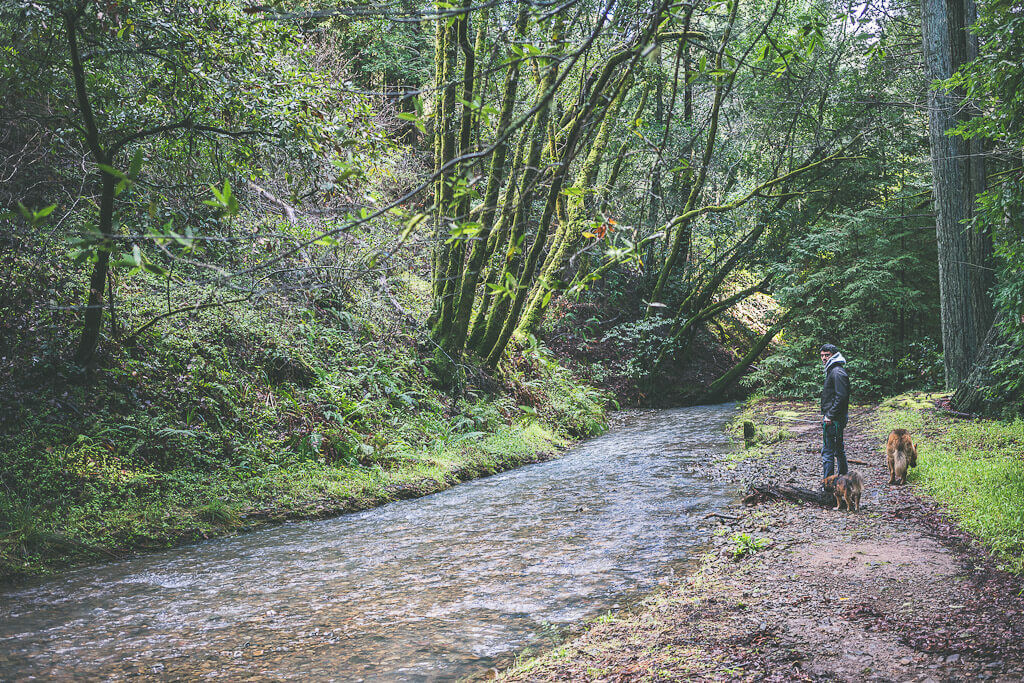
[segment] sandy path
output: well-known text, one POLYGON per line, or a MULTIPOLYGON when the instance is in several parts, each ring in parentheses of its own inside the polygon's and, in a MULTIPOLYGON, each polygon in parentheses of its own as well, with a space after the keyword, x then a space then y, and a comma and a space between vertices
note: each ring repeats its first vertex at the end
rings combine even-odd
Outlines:
MULTIPOLYGON (((857 410, 847 431, 847 456, 873 464, 851 466, 866 478, 862 512, 853 514, 778 502, 734 511, 739 518, 715 529, 711 550, 692 574, 630 613, 596 625, 558 649, 511 672, 507 680, 826 680, 867 681, 1024 680, 1024 582, 996 569, 981 549, 914 492, 914 487, 890 488, 877 438, 866 433, 871 410, 857 410), (734 562, 733 551, 737 532, 771 540, 770 546, 734 562)), ((793 438, 775 445, 772 459, 745 462, 717 474, 741 481, 789 480, 810 487, 820 475, 820 431, 816 426, 792 422, 793 438)), ((770 422, 775 411, 784 408, 815 419, 809 405, 764 405, 761 419, 770 422)))

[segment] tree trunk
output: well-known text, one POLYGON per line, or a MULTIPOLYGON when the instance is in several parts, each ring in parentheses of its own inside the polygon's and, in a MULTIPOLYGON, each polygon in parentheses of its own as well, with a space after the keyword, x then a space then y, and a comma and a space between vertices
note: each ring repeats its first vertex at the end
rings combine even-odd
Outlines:
MULTIPOLYGON (((490 255, 488 248, 508 153, 509 139, 496 145, 492 156, 481 216, 481 228, 474 241, 462 280, 450 342, 450 352, 457 355, 462 353, 468 330, 470 316, 481 269, 486 257, 490 255)), ((513 60, 506 76, 497 133, 501 135, 510 124, 514 111, 519 79, 519 60, 513 60)), ((516 26, 517 39, 524 33, 528 17, 527 8, 525 4, 520 10, 516 26)))
POLYGON ((579 171, 574 188, 578 193, 568 199, 569 205, 565 222, 556 233, 554 241, 542 268, 541 273, 529 299, 528 304, 517 327, 517 334, 524 336, 534 331, 548 297, 556 288, 557 275, 563 266, 570 246, 582 233, 586 217, 587 191, 594 186, 603 156, 621 103, 630 86, 625 82, 620 84, 618 92, 604 110, 598 134, 592 142, 590 150, 579 171))
POLYGON ((113 210, 115 191, 115 176, 101 170, 101 193, 98 229, 104 238, 96 252, 96 258, 90 280, 83 328, 75 356, 75 363, 84 366, 90 364, 95 358, 100 332, 102 328, 104 293, 108 273, 113 219, 113 210))
MULTIPOLYGON (((435 82, 437 88, 435 104, 435 172, 439 172, 449 162, 455 158, 456 136, 455 113, 456 108, 455 77, 457 58, 454 44, 457 33, 456 25, 440 18, 437 23, 435 82)), ((437 179, 435 194, 435 239, 433 263, 433 290, 432 312, 427 324, 433 328, 440 318, 449 266, 451 246, 448 242, 448 220, 452 207, 453 186, 457 173, 450 169, 437 179)))
POLYGON ((1000 313, 989 328, 971 373, 957 388, 950 401, 950 405, 954 410, 966 413, 991 414, 994 402, 988 390, 993 384, 992 365, 1000 352, 1001 346, 1001 325, 1003 317, 1000 313))
POLYGON ((833 507, 837 504, 833 493, 799 487, 786 484, 769 484, 763 485, 751 486, 743 500, 744 505, 753 505, 764 502, 779 500, 797 503, 809 503, 823 507, 833 507))
MULTIPOLYGON (((115 195, 115 176, 100 168, 101 193, 97 228, 102 238, 96 250, 96 259, 90 279, 83 329, 75 355, 75 362, 84 366, 92 362, 95 356, 102 324, 103 312, 103 295, 109 268, 115 195)), ((103 148, 87 88, 86 75, 77 42, 77 29, 80 13, 69 12, 65 16, 65 36, 67 41, 72 75, 75 84, 76 100, 84 124, 85 142, 96 164, 111 165, 114 161, 103 148)))
MULTIPOLYGON (((984 189, 983 157, 971 157, 972 145, 957 136, 946 134, 963 119, 966 106, 961 93, 931 89, 928 94, 929 131, 933 176, 933 193, 936 217, 942 333, 946 381, 948 387, 956 387, 967 378, 992 319, 992 306, 988 291, 991 281, 988 269, 991 257, 991 238, 986 234, 969 226, 974 214, 974 203, 977 193, 984 189)), ((948 78, 976 52, 976 42, 967 30, 969 18, 975 13, 973 0, 922 0, 922 27, 926 74, 931 80, 948 78)))
POLYGON ((728 391, 778 334, 791 318, 796 309, 790 309, 770 328, 736 365, 711 384, 705 393, 703 402, 710 403, 724 399, 728 391))
MULTIPOLYGON (((496 279, 496 284, 503 285, 514 266, 520 238, 525 235, 525 227, 535 195, 534 183, 538 175, 542 152, 548 136, 547 123, 552 107, 552 101, 542 102, 534 117, 529 154, 519 185, 518 200, 510 232, 504 265, 496 279)), ((482 357, 487 358, 500 337, 505 326, 513 298, 518 298, 516 293, 508 294, 503 292, 491 305, 486 324, 477 350, 482 357)), ((541 98, 546 91, 550 89, 557 79, 558 68, 556 64, 551 64, 537 89, 537 97, 541 98)), ((561 25, 557 20, 553 35, 560 35, 561 25)), ((519 281, 516 292, 527 284, 519 281)))
MULTIPOLYGON (((727 91, 736 71, 717 80, 715 88, 704 152, 697 175, 690 187, 690 191, 684 206, 683 215, 695 208, 706 183, 716 142, 721 111, 727 91)), ((688 257, 689 245, 692 233, 692 218, 684 218, 668 228, 677 227, 676 237, 672 240, 649 301, 658 301, 676 264, 680 261, 681 256, 684 263, 688 257)), ((736 21, 739 0, 733 0, 729 17, 715 61, 715 69, 720 71, 729 41, 732 29, 736 21)))
POLYGON ((496 285, 499 277, 504 270, 506 261, 504 255, 508 250, 509 237, 516 209, 517 202, 513 200, 522 168, 526 142, 530 139, 529 128, 520 134, 514 157, 513 168, 508 182, 502 195, 501 214, 488 239, 486 257, 489 261, 487 275, 483 280, 483 288, 480 305, 474 315, 469 336, 465 346, 470 349, 478 349, 486 329, 489 311, 496 295, 489 285, 496 285))
MULTIPOLYGON (((465 238, 446 240, 448 246, 444 261, 444 277, 440 289, 439 315, 432 331, 434 339, 445 351, 447 359, 456 359, 460 355, 464 334, 459 334, 455 328, 455 320, 464 268, 465 252, 465 238)), ((463 89, 461 96, 462 107, 457 148, 453 151, 452 159, 469 153, 471 145, 473 110, 475 55, 474 48, 470 41, 469 10, 464 11, 455 22, 457 42, 463 54, 464 64, 462 77, 463 89)), ((464 192, 459 201, 449 208, 453 222, 464 223, 469 220, 470 196, 468 192, 464 192)), ((452 179, 468 177, 468 168, 459 163, 452 179)), ((448 200, 454 203, 454 197, 449 195, 448 200)))

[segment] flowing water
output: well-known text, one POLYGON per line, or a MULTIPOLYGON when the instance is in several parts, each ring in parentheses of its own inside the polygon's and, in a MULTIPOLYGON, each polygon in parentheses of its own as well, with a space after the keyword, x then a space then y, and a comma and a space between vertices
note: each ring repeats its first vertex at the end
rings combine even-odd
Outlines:
POLYGON ((444 492, 318 522, 297 523, 62 574, 60 578, 0 594, 0 679, 103 679, 142 675, 166 679, 450 680, 482 670, 565 625, 618 606, 629 596, 648 590, 678 562, 691 556, 702 538, 703 515, 734 499, 734 491, 701 475, 702 464, 727 447, 724 426, 733 409, 729 405, 619 414, 609 433, 578 445, 561 458, 466 483, 444 492))

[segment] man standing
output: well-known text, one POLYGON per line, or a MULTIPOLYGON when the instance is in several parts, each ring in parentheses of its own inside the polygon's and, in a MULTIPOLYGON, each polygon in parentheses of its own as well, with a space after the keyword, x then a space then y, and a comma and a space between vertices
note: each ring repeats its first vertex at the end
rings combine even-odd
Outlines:
POLYGON ((835 473, 842 475, 849 471, 844 449, 843 432, 848 420, 849 390, 849 378, 845 367, 846 361, 835 345, 825 344, 820 347, 820 355, 824 368, 824 384, 821 402, 823 433, 822 462, 823 466, 823 479, 835 473), (834 472, 833 461, 838 463, 838 472, 834 472))

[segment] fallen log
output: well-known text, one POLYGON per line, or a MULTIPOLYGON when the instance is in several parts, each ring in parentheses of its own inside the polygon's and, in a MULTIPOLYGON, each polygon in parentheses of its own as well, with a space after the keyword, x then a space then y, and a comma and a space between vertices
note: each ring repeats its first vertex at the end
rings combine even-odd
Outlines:
POLYGON ((775 484, 751 485, 742 502, 746 505, 752 505, 775 500, 784 500, 799 503, 809 503, 824 507, 835 507, 835 498, 832 493, 789 485, 775 484))

